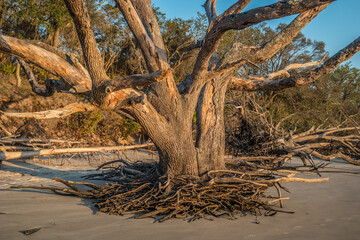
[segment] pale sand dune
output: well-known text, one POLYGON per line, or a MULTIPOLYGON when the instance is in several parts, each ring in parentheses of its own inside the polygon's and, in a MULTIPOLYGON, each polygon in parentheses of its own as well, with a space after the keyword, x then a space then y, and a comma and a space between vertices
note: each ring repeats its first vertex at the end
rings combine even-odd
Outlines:
MULTIPOLYGON (((0 216, 0 239, 8 240, 17 239, 71 239, 80 240, 105 239, 109 240, 117 239, 129 240, 134 239, 198 239, 274 239, 278 240, 285 239, 353 239, 360 240, 360 175, 336 173, 323 175, 331 179, 326 183, 309 184, 299 183, 289 183, 285 185, 293 192, 284 196, 291 196, 290 200, 285 201, 285 210, 295 211, 295 214, 278 214, 272 217, 258 217, 256 222, 255 216, 238 217, 238 220, 217 219, 210 221, 202 219, 191 223, 181 220, 171 220, 164 223, 156 223, 151 219, 136 220, 130 219, 131 215, 123 216, 111 216, 97 212, 92 206, 90 201, 72 197, 61 196, 48 192, 42 192, 34 190, 4 190, 11 185, 58 185, 50 179, 55 176, 69 180, 81 180, 81 176, 94 172, 95 167, 84 163, 71 166, 35 165, 17 161, 4 164, 4 170, 0 172, 0 216), (42 229, 28 237, 18 231, 40 227, 42 229)), ((359 171, 360 168, 339 162, 333 163, 329 169, 359 171)))

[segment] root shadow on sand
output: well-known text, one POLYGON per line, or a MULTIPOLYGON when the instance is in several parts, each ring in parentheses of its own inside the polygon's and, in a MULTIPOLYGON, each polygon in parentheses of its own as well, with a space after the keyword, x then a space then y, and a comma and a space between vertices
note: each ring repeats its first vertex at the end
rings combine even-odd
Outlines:
POLYGON ((132 218, 154 218, 158 223, 174 218, 180 218, 192 221, 202 218, 209 219, 217 217, 226 217, 234 220, 238 214, 242 215, 247 214, 271 216, 279 212, 292 213, 279 208, 278 204, 282 205, 282 201, 289 198, 282 197, 281 190, 288 190, 281 183, 288 182, 323 182, 328 180, 327 178, 313 179, 308 179, 293 177, 299 172, 296 167, 276 168, 269 168, 265 166, 254 169, 252 165, 248 165, 241 162, 236 166, 232 163, 231 169, 225 170, 209 171, 203 177, 189 176, 178 176, 172 178, 168 176, 159 176, 156 170, 158 164, 154 162, 139 162, 131 163, 119 159, 119 166, 111 167, 101 173, 91 174, 85 177, 89 180, 100 180, 109 182, 104 185, 99 185, 94 182, 86 182, 53 178, 67 187, 39 186, 11 186, 10 189, 37 189, 48 190, 63 195, 71 195, 83 198, 82 204, 91 208, 95 215, 98 211, 114 215, 132 214, 132 218), (268 190, 274 186, 278 196, 269 195, 268 190))

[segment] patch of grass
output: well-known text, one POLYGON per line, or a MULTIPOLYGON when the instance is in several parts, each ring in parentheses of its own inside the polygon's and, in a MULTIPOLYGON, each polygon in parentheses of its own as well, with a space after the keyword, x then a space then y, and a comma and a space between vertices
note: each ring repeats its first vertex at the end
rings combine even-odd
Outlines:
POLYGON ((3 64, 1 67, 1 71, 6 74, 9 75, 11 75, 15 73, 16 69, 16 67, 11 63, 5 63, 7 64, 3 64))
POLYGON ((102 116, 100 111, 97 111, 93 112, 89 113, 91 114, 77 113, 73 114, 65 123, 65 126, 69 128, 74 131, 76 136, 79 138, 86 137, 88 136, 95 131, 99 122, 103 120, 102 116))

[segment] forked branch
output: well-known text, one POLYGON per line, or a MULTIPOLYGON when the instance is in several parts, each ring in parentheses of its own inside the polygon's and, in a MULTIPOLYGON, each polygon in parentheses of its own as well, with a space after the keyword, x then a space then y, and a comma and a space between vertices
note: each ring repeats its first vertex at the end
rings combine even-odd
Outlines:
MULTIPOLYGON (((341 63, 349 59, 360 50, 360 37, 359 37, 346 47, 329 59, 321 66, 309 72, 305 75, 293 76, 286 78, 278 80, 274 80, 271 78, 256 78, 254 81, 254 78, 250 79, 248 78, 234 77, 229 87, 231 89, 236 89, 244 91, 275 91, 293 87, 306 85, 316 80, 322 76, 329 73, 333 70, 341 63)), ((272 77, 279 75, 281 72, 279 73, 275 73, 272 77)), ((303 64, 302 67, 307 67, 307 64, 303 64)), ((317 62, 309 64, 314 66, 317 62)), ((297 66, 302 66, 300 65, 294 65, 290 67, 297 66)))
POLYGON ((71 87, 64 82, 60 80, 49 79, 45 80, 45 89, 39 86, 39 85, 33 72, 28 63, 21 59, 18 59, 19 62, 26 74, 33 91, 34 92, 38 95, 46 97, 52 96, 55 92, 56 91, 68 91, 71 87))
POLYGON ((85 92, 91 90, 91 80, 85 69, 80 68, 71 61, 71 63, 63 58, 65 56, 60 56, 53 52, 54 51, 49 51, 37 45, 32 44, 31 42, 10 37, 4 35, 0 35, 0 51, 15 56, 28 62, 30 62, 44 69, 54 75, 60 78, 70 86, 77 86, 78 92, 85 92))
POLYGON ((148 68, 151 73, 155 71, 160 70, 159 64, 156 58, 156 49, 153 41, 152 41, 145 28, 131 1, 127 0, 115 0, 116 5, 122 13, 132 32, 138 41, 144 57, 148 68))
POLYGON ((221 38, 226 31, 233 29, 240 30, 264 21, 283 17, 294 14, 301 13, 332 2, 334 0, 327 0, 323 1, 319 0, 314 1, 306 0, 302 0, 298 1, 280 1, 271 5, 250 10, 246 12, 227 16, 216 22, 205 37, 204 44, 199 54, 195 64, 192 76, 192 81, 190 87, 189 92, 199 92, 202 85, 202 81, 207 70, 210 59, 213 54, 220 43, 221 38))
MULTIPOLYGON (((280 50, 292 42, 302 29, 322 11, 330 4, 325 4, 318 7, 309 10, 302 13, 298 16, 287 26, 278 34, 272 39, 262 46, 247 46, 240 43, 235 43, 232 47, 224 56, 219 65, 222 66, 231 62, 236 62, 240 59, 244 58, 254 63, 260 63, 265 61, 269 59, 280 50)), ((229 71, 234 71, 234 69, 229 69, 229 71)), ((237 66, 240 67, 240 65, 237 66)))

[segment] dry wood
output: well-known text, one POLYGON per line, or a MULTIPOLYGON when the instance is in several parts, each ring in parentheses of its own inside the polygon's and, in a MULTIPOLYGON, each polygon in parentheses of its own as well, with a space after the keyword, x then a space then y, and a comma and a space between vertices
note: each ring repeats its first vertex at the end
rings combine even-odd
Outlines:
MULTIPOLYGON (((216 0, 204 1, 210 24, 204 38, 198 45, 199 49, 193 70, 182 83, 178 91, 173 74, 169 69, 169 62, 157 19, 151 6, 151 1, 131 0, 115 0, 141 50, 147 66, 142 72, 149 74, 137 76, 123 76, 115 80, 110 80, 106 73, 91 25, 90 15, 84 0, 64 0, 76 27, 87 70, 75 59, 46 44, 21 40, 1 35, 0 40, 0 51, 13 55, 43 68, 61 79, 79 92, 87 92, 91 103, 99 109, 121 109, 138 121, 156 146, 160 157, 159 173, 171 176, 186 175, 201 175, 210 170, 225 169, 224 152, 225 145, 224 120, 223 113, 226 89, 234 71, 245 64, 264 62, 292 42, 301 30, 324 9, 334 0, 285 0, 266 6, 242 12, 250 0, 239 0, 221 14, 216 13, 216 0), (241 30, 267 20, 293 15, 300 14, 276 36, 262 46, 245 46, 237 43, 219 60, 215 54, 223 35, 231 29, 241 30), (192 120, 195 112, 197 121, 196 141, 193 145, 192 120), (77 85, 82 86, 82 90, 77 89, 77 85), (159 80, 155 75, 161 75, 159 80), (138 86, 147 89, 137 89, 138 86)), ((280 90, 287 87, 305 85, 332 70, 341 62, 346 60, 360 49, 357 40, 328 60, 321 66, 302 77, 292 77, 275 81, 255 80, 237 81, 238 89, 247 91, 260 90, 280 90)), ((90 106, 80 108, 65 107, 59 111, 25 114, 8 113, 13 116, 44 118, 64 116, 77 111, 93 110, 90 106)), ((353 146, 355 141, 336 141, 348 147, 352 153, 358 151, 353 146)), ((286 145, 283 151, 290 155, 294 149, 286 145)), ((279 164, 285 160, 280 158, 273 161, 279 164)), ((271 137, 276 130, 272 129, 271 137)), ((301 152, 305 157, 309 154, 301 152)), ((138 68, 142 68, 140 61, 138 68)))
POLYGON ((120 0, 115 0, 116 5, 120 10, 125 18, 128 24, 139 43, 149 70, 152 72, 157 71, 161 69, 156 58, 156 53, 157 51, 153 41, 148 34, 138 14, 133 5, 132 1, 120 0))
POLYGON ((104 66, 103 60, 100 55, 94 35, 94 33, 91 27, 91 22, 90 18, 85 2, 82 0, 64 0, 66 6, 70 14, 73 19, 82 48, 88 71, 92 81, 92 83, 95 87, 105 79, 109 79, 105 71, 104 66))
POLYGON ((200 91, 199 86, 204 79, 202 78, 206 71, 211 57, 220 43, 221 38, 225 32, 231 29, 235 29, 240 30, 266 20, 274 19, 290 15, 299 13, 322 6, 332 2, 334 0, 324 1, 304 1, 282 1, 271 5, 250 10, 246 12, 227 16, 218 21, 208 32, 204 41, 204 45, 201 49, 194 67, 194 69, 189 91, 191 93, 194 91, 198 93, 200 91))
POLYGON ((73 103, 66 106, 60 109, 54 110, 49 110, 37 112, 28 112, 18 113, 6 112, 0 111, 0 113, 1 113, 9 117, 26 118, 45 119, 58 118, 65 117, 77 112, 94 111, 99 109, 99 108, 89 103, 81 102, 76 102, 78 103, 73 103))
POLYGON ((152 146, 154 144, 150 143, 148 144, 143 144, 127 146, 102 147, 78 148, 74 148, 52 149, 45 149, 36 151, 16 152, 0 152, 0 160, 4 161, 14 159, 19 159, 32 157, 37 156, 46 156, 60 154, 78 153, 91 152, 115 151, 127 150, 131 149, 135 149, 152 146))
POLYGON ((310 83, 316 80, 325 74, 329 73, 333 70, 342 62, 352 57, 356 53, 360 50, 360 36, 350 44, 329 59, 321 66, 309 72, 304 76, 290 76, 290 77, 278 80, 266 79, 264 78, 250 79, 238 77, 234 77, 229 88, 234 89, 245 91, 262 91, 266 90, 275 91, 293 87, 298 86, 302 86, 310 83))
POLYGON ((41 96, 47 97, 52 96, 55 92, 56 91, 68 91, 70 88, 70 86, 60 80, 56 80, 50 79, 45 80, 45 84, 46 88, 41 88, 37 82, 37 81, 33 72, 28 63, 21 59, 17 60, 22 67, 26 74, 28 78, 28 80, 32 88, 33 92, 41 96))
POLYGON ((56 76, 60 77, 71 86, 78 86, 77 89, 80 92, 85 92, 91 90, 91 79, 77 68, 59 56, 40 47, 26 41, 10 37, 4 35, 0 35, 0 51, 13 55, 30 62, 35 64, 40 67, 48 71, 52 74, 56 76), (57 66, 63 66, 60 68, 57 66))
POLYGON ((136 218, 145 218, 152 217, 161 222, 174 218, 186 218, 191 221, 207 215, 217 217, 227 214, 231 220, 236 213, 247 212, 253 214, 274 214, 279 211, 272 204, 279 202, 282 208, 282 201, 289 198, 282 197, 279 182, 323 182, 329 179, 311 179, 295 178, 296 171, 286 171, 291 174, 284 177, 277 174, 277 170, 267 170, 267 174, 252 172, 247 174, 250 169, 242 167, 236 170, 226 170, 209 172, 209 176, 220 173, 225 175, 207 179, 203 179, 192 176, 179 176, 175 178, 169 178, 164 176, 159 178, 156 173, 157 164, 145 163, 131 163, 125 167, 140 172, 140 177, 133 179, 133 173, 127 172, 120 174, 121 168, 117 167, 109 171, 89 177, 96 178, 101 177, 110 181, 112 173, 116 183, 99 186, 91 183, 66 181, 58 178, 53 179, 70 188, 35 186, 14 186, 9 188, 29 188, 49 190, 59 194, 70 194, 81 197, 94 199, 99 210, 106 213, 120 215, 128 213, 137 214, 136 218), (269 187, 277 187, 279 197, 268 196, 265 193, 269 187), (91 190, 85 191, 80 189, 75 185, 87 186, 91 190))

